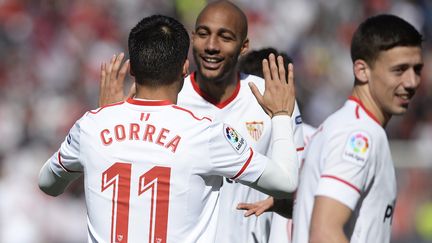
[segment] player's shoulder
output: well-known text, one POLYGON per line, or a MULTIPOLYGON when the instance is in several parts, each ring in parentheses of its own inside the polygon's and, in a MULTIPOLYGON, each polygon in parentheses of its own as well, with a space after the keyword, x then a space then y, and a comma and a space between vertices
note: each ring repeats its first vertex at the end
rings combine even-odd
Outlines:
POLYGON ((85 115, 87 116, 91 116, 105 114, 108 112, 113 112, 113 111, 118 109, 119 107, 125 103, 125 101, 120 101, 122 102, 118 102, 102 106, 92 110, 87 111, 85 115))
POLYGON ((323 133, 329 142, 343 140, 358 141, 359 139, 363 141, 368 141, 369 144, 375 144, 377 140, 378 142, 386 137, 385 132, 381 126, 377 123, 371 119, 359 116, 356 112, 356 107, 349 107, 353 105, 345 102, 345 105, 337 111, 328 117, 319 128, 323 133))
POLYGON ((246 85, 251 82, 255 84, 260 89, 264 89, 265 81, 264 79, 258 76, 253 75, 251 74, 241 73, 239 74, 240 78, 240 81, 242 85, 246 85))
POLYGON ((182 106, 176 105, 172 105, 173 111, 176 112, 176 117, 180 119, 185 119, 201 123, 205 123, 209 124, 213 122, 214 118, 212 116, 208 115, 204 115, 193 111, 193 110, 186 108, 182 106))

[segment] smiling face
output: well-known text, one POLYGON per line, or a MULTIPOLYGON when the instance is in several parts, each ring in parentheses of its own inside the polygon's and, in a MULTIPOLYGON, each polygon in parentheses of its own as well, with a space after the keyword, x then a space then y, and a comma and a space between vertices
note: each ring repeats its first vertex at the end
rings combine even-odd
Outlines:
POLYGON ((209 5, 202 11, 197 20, 195 30, 192 34, 193 56, 198 69, 198 76, 205 81, 214 82, 222 82, 226 79, 232 76, 235 71, 239 55, 247 50, 248 46, 248 41, 246 37, 247 27, 246 19, 243 13, 236 7, 229 3, 223 2, 209 5))
POLYGON ((366 68, 367 77, 368 81, 370 94, 376 105, 386 117, 391 117, 391 115, 400 115, 405 113, 412 98, 420 83, 420 76, 423 65, 422 56, 420 47, 396 47, 385 51, 381 51, 374 63, 366 68))

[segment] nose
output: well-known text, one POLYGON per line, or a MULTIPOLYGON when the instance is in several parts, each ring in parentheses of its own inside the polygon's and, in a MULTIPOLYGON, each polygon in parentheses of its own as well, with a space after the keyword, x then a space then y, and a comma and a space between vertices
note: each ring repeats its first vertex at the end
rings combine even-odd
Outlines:
POLYGON ((211 35, 207 40, 206 42, 205 49, 206 53, 211 54, 216 54, 220 52, 219 40, 218 40, 217 36, 215 36, 211 35))
POLYGON ((410 68, 409 71, 408 71, 403 84, 406 89, 416 90, 419 85, 421 81, 420 73, 418 73, 413 69, 415 68, 410 68))

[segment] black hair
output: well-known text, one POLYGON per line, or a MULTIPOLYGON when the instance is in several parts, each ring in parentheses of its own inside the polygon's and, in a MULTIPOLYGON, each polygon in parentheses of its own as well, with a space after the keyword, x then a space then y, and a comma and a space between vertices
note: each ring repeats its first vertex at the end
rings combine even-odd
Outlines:
POLYGON ((351 57, 353 62, 359 59, 363 60, 367 63, 372 66, 381 51, 385 51, 399 46, 416 47, 416 46, 421 47, 422 41, 423 41, 422 36, 411 24, 401 18, 394 15, 384 14, 374 16, 367 19, 359 25, 353 36, 351 44, 351 57))
POLYGON ((184 63, 187 58, 190 41, 189 36, 183 25, 173 18, 160 15, 155 15, 142 19, 130 32, 128 41, 129 49, 131 74, 134 76, 137 83, 143 85, 152 86, 169 85, 181 78, 184 63))
POLYGON ((239 70, 244 73, 249 74, 255 75, 263 78, 262 64, 262 60, 268 58, 268 57, 272 52, 276 57, 279 55, 283 57, 285 66, 292 62, 292 58, 287 55, 286 53, 280 52, 273 48, 262 48, 264 49, 254 50, 249 52, 245 55, 240 58, 239 65, 239 70))

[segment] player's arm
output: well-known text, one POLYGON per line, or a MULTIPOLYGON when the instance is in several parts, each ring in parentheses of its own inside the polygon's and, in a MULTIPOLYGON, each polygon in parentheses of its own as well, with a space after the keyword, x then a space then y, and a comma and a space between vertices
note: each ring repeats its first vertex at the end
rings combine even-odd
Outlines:
POLYGON ((114 103, 122 101, 130 97, 134 96, 136 90, 135 85, 135 81, 131 86, 127 95, 124 94, 124 84, 125 78, 129 70, 129 59, 122 64, 124 58, 124 54, 120 53, 119 55, 114 55, 111 59, 109 64, 103 63, 101 65, 100 76, 99 99, 99 106, 103 106, 114 103))
POLYGON ((271 159, 266 165, 260 177, 254 182, 248 185, 269 195, 278 198, 286 198, 290 197, 290 193, 294 192, 297 188, 298 182, 298 171, 297 154, 293 140, 293 133, 291 123, 291 118, 287 115, 280 115, 272 118, 272 137, 273 149, 271 153, 271 159))
POLYGON ((70 131, 69 134, 61 145, 59 150, 50 157, 40 170, 38 183, 41 190, 47 194, 53 196, 57 196, 63 193, 70 183, 79 177, 82 173, 82 166, 79 161, 80 147, 80 120, 75 123, 75 124, 70 131))
POLYGON ((312 213, 311 223, 310 227, 309 238, 311 243, 318 242, 320 243, 333 242, 343 243, 344 242, 348 243, 349 241, 345 235, 343 230, 344 226, 348 221, 352 213, 351 209, 342 203, 336 200, 329 197, 323 196, 316 196, 314 201, 314 205, 312 213))
POLYGON ((245 217, 248 217, 252 215, 259 216, 265 212, 275 212, 282 216, 286 218, 292 218, 293 202, 293 198, 281 199, 276 199, 273 197, 269 197, 265 199, 257 202, 251 203, 240 203, 237 205, 237 209, 242 210, 247 210, 244 214, 245 217))
POLYGON ((360 123, 355 123, 351 126, 345 126, 340 128, 332 133, 326 134, 326 140, 322 141, 323 145, 321 157, 325 157, 327 159, 322 167, 320 178, 317 186, 312 193, 314 194, 314 201, 309 232, 311 242, 349 242, 344 232, 344 228, 351 216, 362 196, 363 188, 369 188, 368 175, 374 160, 370 155, 371 150, 374 149, 375 140, 369 134, 369 132, 363 130, 364 126, 360 123), (368 145, 358 145, 361 149, 351 146, 353 139, 361 139, 361 141, 367 141, 368 145))
POLYGON ((39 188, 45 193, 51 196, 57 196, 63 193, 70 183, 79 177, 79 174, 76 174, 69 177, 61 177, 55 174, 51 168, 50 165, 51 161, 49 159, 43 166, 39 174, 39 188))
POLYGON ((258 102, 267 114, 272 117, 272 136, 271 141, 273 148, 271 154, 271 160, 266 166, 262 174, 251 186, 268 194, 280 198, 288 198, 289 194, 296 190, 298 183, 298 164, 296 147, 294 141, 293 130, 291 116, 293 112, 295 103, 295 95, 293 65, 288 64, 288 76, 286 73, 282 56, 277 58, 271 53, 268 59, 263 60, 263 71, 265 82, 265 90, 263 96, 252 82, 250 85, 251 89, 258 102))

